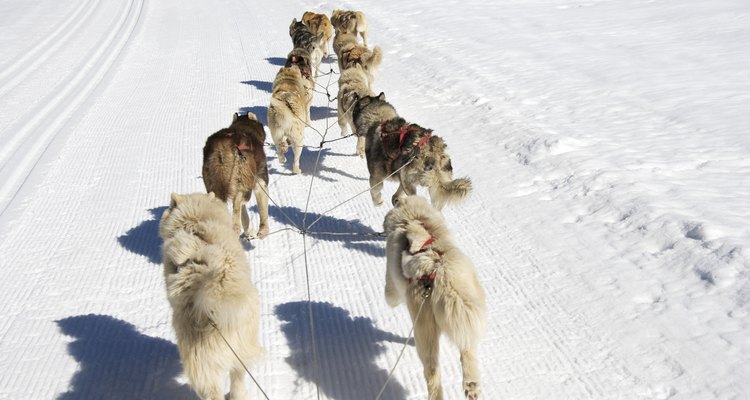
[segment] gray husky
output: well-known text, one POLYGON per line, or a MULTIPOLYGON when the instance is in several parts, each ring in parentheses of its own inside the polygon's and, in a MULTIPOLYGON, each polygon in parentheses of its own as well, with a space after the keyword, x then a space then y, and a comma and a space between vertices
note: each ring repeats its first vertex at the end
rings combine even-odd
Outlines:
POLYGON ((365 135, 365 152, 369 174, 370 192, 374 203, 377 207, 383 202, 381 194, 384 180, 388 178, 400 181, 399 188, 392 197, 392 204, 395 206, 401 196, 416 194, 416 185, 428 188, 432 205, 440 210, 448 203, 464 199, 471 190, 471 181, 467 178, 453 179, 451 161, 442 138, 432 134, 431 130, 406 121, 398 116, 394 107, 385 100, 385 96, 382 92, 377 96, 368 96, 360 97, 355 94, 356 101, 353 106, 352 113, 357 135, 365 135))
POLYGON ((307 50, 310 54, 312 64, 315 68, 316 76, 318 75, 318 69, 325 51, 323 38, 313 33, 307 25, 295 18, 290 25, 289 29, 289 33, 292 39, 294 49, 295 48, 301 48, 307 50))

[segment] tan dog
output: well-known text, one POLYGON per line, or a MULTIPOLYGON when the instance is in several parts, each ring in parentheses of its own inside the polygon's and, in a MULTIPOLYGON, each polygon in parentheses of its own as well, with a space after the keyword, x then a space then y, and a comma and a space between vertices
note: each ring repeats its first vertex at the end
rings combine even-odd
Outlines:
POLYGON ((230 399, 243 400, 249 399, 244 380, 245 370, 240 361, 250 363, 260 358, 263 350, 258 339, 259 317, 259 298, 257 290, 250 279, 250 270, 242 247, 233 229, 225 204, 211 193, 207 194, 196 193, 187 195, 172 194, 170 207, 162 215, 159 230, 163 243, 164 274, 167 296, 172 309, 172 322, 182 363, 191 386, 202 399, 224 400, 223 386, 228 372, 231 380, 230 399), (222 336, 230 343, 231 348, 223 341, 222 336))
POLYGON ((311 32, 321 38, 323 42, 324 55, 328 55, 329 43, 334 33, 333 27, 328 17, 324 14, 319 14, 308 11, 302 15, 302 21, 310 28, 311 32))
POLYGON ((302 77, 307 80, 305 87, 309 95, 313 96, 314 80, 314 76, 312 73, 312 67, 311 56, 307 50, 300 48, 294 48, 288 55, 284 66, 289 67, 296 65, 300 70, 302 77))
POLYGON ((268 114, 268 124, 271 135, 276 147, 277 154, 279 161, 282 165, 286 162, 285 154, 291 144, 294 155, 292 172, 298 175, 301 171, 299 165, 303 144, 305 126, 310 120, 310 110, 312 95, 306 87, 307 80, 303 78, 298 67, 294 65, 290 67, 282 67, 277 74, 272 87, 272 94, 268 114))
POLYGON ((240 234, 240 220, 242 224, 244 239, 256 237, 256 233, 250 229, 250 221, 245 204, 254 191, 259 210, 260 221, 257 237, 263 238, 269 233, 268 216, 268 169, 264 150, 265 132, 262 125, 252 113, 241 116, 235 113, 231 125, 211 135, 207 140, 203 150, 203 162, 202 173, 207 192, 213 192, 224 202, 232 201, 233 213, 233 223, 236 233, 240 234))
MULTIPOLYGON (((351 46, 358 45, 357 37, 355 33, 337 32, 333 40, 333 48, 334 52, 340 61, 341 55, 341 51, 344 46, 351 46)), ((341 67, 340 62, 339 63, 339 67, 341 67)))
POLYGON ((442 400, 442 388, 440 380, 438 360, 440 335, 444 334, 458 347, 463 374, 463 386, 466 399, 477 400, 480 393, 480 378, 476 357, 478 340, 485 327, 485 295, 471 260, 457 248, 441 213, 419 196, 410 196, 401 200, 396 207, 388 212, 384 221, 384 229, 387 236, 386 247, 387 266, 385 290, 386 301, 392 308, 406 301, 414 326, 414 335, 417 352, 423 365, 429 400, 442 400))
MULTIPOLYGON (((356 131, 352 115, 352 110, 355 103, 359 97, 372 96, 373 94, 370 89, 370 81, 368 76, 364 69, 359 65, 355 65, 342 71, 338 81, 339 89, 337 97, 338 103, 338 123, 341 130, 341 135, 346 136, 350 130, 356 131)), ((361 158, 365 157, 365 137, 362 135, 357 135, 357 141, 356 152, 361 158)))
POLYGON ((412 123, 408 123, 397 115, 395 109, 385 99, 384 92, 377 96, 357 97, 352 110, 352 115, 357 134, 365 136, 365 152, 369 174, 370 190, 373 202, 377 206, 382 204, 382 182, 386 179, 398 180, 400 184, 398 189, 392 197, 392 204, 396 204, 401 196, 416 194, 416 185, 428 188, 433 206, 441 210, 446 204, 459 201, 467 197, 471 189, 471 182, 468 178, 452 179, 453 168, 443 139, 433 134, 431 130, 412 123))
POLYGON ((339 32, 345 33, 360 34, 362 38, 364 47, 367 47, 366 32, 367 34, 367 22, 363 13, 359 11, 355 11, 339 10, 337 9, 332 12, 331 22, 336 33, 339 34, 339 32))
POLYGON ((375 46, 371 51, 366 47, 350 42, 341 46, 338 60, 340 71, 344 71, 356 65, 361 66, 368 76, 368 88, 372 90, 378 67, 382 61, 382 52, 379 46, 375 46))

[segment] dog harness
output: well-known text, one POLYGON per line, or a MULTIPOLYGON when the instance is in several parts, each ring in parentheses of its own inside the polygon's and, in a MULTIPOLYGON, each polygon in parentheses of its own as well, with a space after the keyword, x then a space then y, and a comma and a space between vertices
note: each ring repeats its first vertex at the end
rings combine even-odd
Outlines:
MULTIPOLYGON (((402 150, 404 143, 404 138, 408 132, 419 132, 420 128, 411 126, 409 123, 404 123, 400 130, 396 131, 385 131, 385 125, 388 121, 383 121, 380 126, 381 130, 381 140, 385 149, 387 155, 389 152, 385 145, 386 141, 382 140, 387 136, 398 134, 399 138, 398 150, 402 150)), ((420 148, 428 141, 431 136, 431 131, 428 130, 426 134, 417 142, 416 147, 420 148)), ((391 155, 387 156, 392 160, 396 160, 399 156, 399 154, 397 151, 395 155, 391 155)))
MULTIPOLYGON (((248 145, 241 143, 235 146, 240 152, 241 157, 242 155, 241 151, 249 151, 253 150, 253 148, 252 144, 248 145)), ((229 132, 225 134, 225 137, 231 138, 234 134, 236 132, 229 132)))
MULTIPOLYGON (((429 293, 434 286, 434 282, 436 278, 436 270, 434 270, 429 274, 422 275, 419 279, 415 280, 422 285, 425 290, 429 293)), ((417 254, 426 251, 430 245, 434 242, 434 238, 432 236, 426 240, 419 250, 412 254, 417 254)), ((413 282, 413 278, 409 278, 409 283, 413 282)), ((440 254, 440 252, 437 253, 440 254)))

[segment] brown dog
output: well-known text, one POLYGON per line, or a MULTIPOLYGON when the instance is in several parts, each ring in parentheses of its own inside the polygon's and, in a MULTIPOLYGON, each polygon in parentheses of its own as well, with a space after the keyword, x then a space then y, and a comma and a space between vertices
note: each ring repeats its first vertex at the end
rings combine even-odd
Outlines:
POLYGON ((238 235, 242 225, 244 238, 248 239, 256 236, 250 229, 250 222, 245 203, 249 201, 251 194, 255 193, 260 216, 260 221, 257 237, 262 239, 269 233, 268 216, 268 201, 267 190, 269 178, 264 148, 265 132, 262 125, 252 113, 241 116, 235 113, 231 125, 211 135, 207 140, 203 150, 203 162, 202 173, 207 192, 212 192, 225 203, 232 200, 234 230, 238 235))
POLYGON ((329 47, 329 41, 333 36, 334 30, 330 20, 325 14, 319 14, 308 11, 302 15, 302 21, 310 28, 311 32, 317 36, 322 38, 324 54, 327 55, 329 47))
POLYGON ((381 194, 384 179, 398 180, 400 185, 397 191, 392 197, 392 204, 395 206, 401 196, 416 194, 416 185, 428 188, 433 206, 440 210, 446 203, 459 201, 465 198, 471 190, 471 181, 467 178, 453 179, 451 162, 443 139, 433 134, 431 130, 412 123, 408 123, 397 115, 392 105, 385 101, 385 95, 359 97, 355 92, 356 100, 352 109, 352 115, 357 134, 365 136, 365 152, 369 174, 370 190, 373 202, 377 207, 383 202, 381 194))

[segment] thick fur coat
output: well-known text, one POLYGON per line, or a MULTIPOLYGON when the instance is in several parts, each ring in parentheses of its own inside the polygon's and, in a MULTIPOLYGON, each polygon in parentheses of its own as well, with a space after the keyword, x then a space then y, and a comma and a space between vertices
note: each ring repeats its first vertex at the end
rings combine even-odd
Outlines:
POLYGON ((286 163, 286 153, 291 145, 294 155, 292 172, 298 175, 301 171, 299 165, 304 136, 304 129, 310 120, 310 108, 312 97, 306 87, 306 81, 302 76, 298 67, 294 65, 290 67, 282 67, 277 74, 273 82, 271 99, 268 111, 268 126, 275 145, 279 161, 282 165, 286 163))
POLYGON ((296 65, 300 70, 301 75, 307 81, 306 88, 311 97, 314 86, 314 78, 310 53, 306 50, 301 48, 294 48, 288 55, 284 67, 288 68, 296 65))
POLYGON ((268 169, 264 150, 265 132, 262 125, 254 114, 241 115, 235 114, 231 125, 209 136, 203 149, 203 158, 202 175, 207 192, 212 192, 225 203, 231 201, 233 210, 233 225, 235 232, 239 234, 241 224, 243 235, 246 239, 254 237, 264 238, 269 232, 268 213, 268 169), (250 226, 250 219, 245 205, 254 191, 260 215, 260 221, 257 233, 250 226))
MULTIPOLYGON (((357 65, 342 71, 338 81, 339 89, 337 97, 338 105, 338 122, 342 136, 349 134, 350 130, 356 131, 355 125, 353 119, 352 110, 357 98, 374 95, 370 90, 369 81, 367 74, 361 66, 357 65)), ((365 139, 363 135, 358 135, 357 141, 356 152, 360 157, 365 157, 365 139)))
POLYGON ((331 22, 336 33, 351 33, 355 35, 359 33, 362 38, 364 47, 367 47, 367 43, 366 36, 368 28, 366 19, 363 12, 358 11, 352 11, 335 9, 332 13, 331 22))
POLYGON ((331 38, 333 37, 334 31, 333 27, 328 17, 324 14, 320 14, 308 11, 302 15, 302 21, 307 25, 311 32, 322 39, 322 43, 324 54, 328 55, 329 43, 331 38))
POLYGON ((339 67, 341 71, 351 68, 356 65, 361 66, 368 76, 368 83, 370 90, 372 90, 379 66, 382 61, 382 52, 380 47, 376 46, 371 50, 366 47, 353 43, 344 43, 340 49, 338 59, 339 67))
POLYGON ((383 181, 387 179, 399 180, 400 186, 390 200, 395 205, 403 195, 416 195, 416 186, 422 186, 428 189, 432 203, 437 209, 442 209, 446 204, 459 201, 467 197, 471 189, 471 181, 467 178, 452 179, 452 164, 443 139, 431 133, 433 132, 416 124, 408 123, 397 115, 395 109, 385 101, 385 95, 381 93, 377 96, 358 97, 352 111, 356 131, 365 137, 365 152, 369 174, 370 192, 374 204, 378 206, 383 203, 382 194, 383 181))
POLYGON ((186 195, 172 194, 170 206, 162 215, 159 230, 163 243, 164 274, 167 296, 172 309, 172 322, 182 363, 191 386, 202 399, 224 400, 223 388, 227 373, 230 377, 230 398, 236 400, 248 399, 247 389, 244 383, 245 370, 224 340, 223 335, 243 362, 248 364, 260 358, 262 350, 258 337, 259 319, 259 295, 250 278, 250 270, 242 246, 235 233, 224 203, 212 194, 195 193, 186 195))
POLYGON ((289 29, 289 33, 292 39, 293 44, 293 48, 301 48, 309 51, 311 64, 315 67, 315 74, 318 75, 318 69, 325 51, 322 37, 317 35, 310 30, 310 28, 301 21, 297 21, 295 17, 290 25, 289 29))
POLYGON ((423 364, 429 399, 434 400, 442 399, 438 360, 440 335, 444 334, 459 348, 463 373, 463 387, 467 399, 478 399, 480 392, 480 379, 477 361, 477 345, 485 326, 486 315, 485 294, 479 282, 476 271, 470 259, 457 248, 441 213, 419 196, 410 196, 401 200, 396 207, 389 211, 384 220, 384 228, 386 235, 386 272, 385 295, 386 301, 392 308, 405 302, 412 318, 417 352, 423 364))

